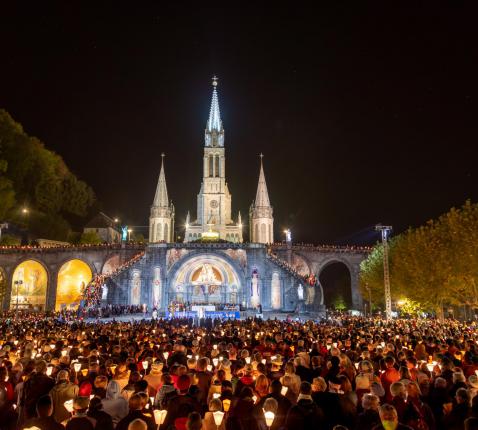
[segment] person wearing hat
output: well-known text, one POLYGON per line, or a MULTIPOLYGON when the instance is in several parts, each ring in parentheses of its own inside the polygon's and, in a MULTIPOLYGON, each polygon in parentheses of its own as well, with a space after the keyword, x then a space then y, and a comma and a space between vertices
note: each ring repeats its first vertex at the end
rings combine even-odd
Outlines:
POLYGON ((185 374, 179 377, 177 382, 178 394, 170 398, 168 405, 168 412, 164 424, 164 428, 175 425, 177 419, 184 419, 183 422, 191 412, 196 412, 201 413, 201 403, 196 398, 189 394, 189 390, 191 386, 191 383, 189 375, 185 374))
POLYGON ((73 402, 73 413, 72 417, 68 420, 65 426, 66 430, 95 430, 96 426, 96 421, 94 418, 87 416, 87 412, 89 404, 89 397, 76 397, 73 402))
POLYGON ((57 375, 56 384, 50 391, 50 395, 52 399, 53 407, 53 417, 56 422, 60 423, 66 420, 70 417, 70 413, 65 409, 64 403, 69 400, 74 399, 78 396, 79 389, 78 385, 71 383, 69 379, 69 372, 66 370, 61 370, 57 375))

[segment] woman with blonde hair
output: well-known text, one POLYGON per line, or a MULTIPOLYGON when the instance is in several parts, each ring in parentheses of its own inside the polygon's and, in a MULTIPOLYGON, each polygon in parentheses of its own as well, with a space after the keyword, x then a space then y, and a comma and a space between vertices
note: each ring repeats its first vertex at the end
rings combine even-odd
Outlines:
POLYGON ((280 382, 285 386, 286 386, 294 393, 296 398, 299 395, 301 380, 299 376, 295 374, 295 367, 292 362, 288 362, 285 366, 284 372, 284 376, 280 378, 280 382))
POLYGON ((255 384, 255 391, 260 398, 266 397, 269 393, 269 381, 268 379, 265 375, 261 374, 257 377, 255 384))
MULTIPOLYGON (((218 399, 212 399, 209 403, 209 411, 205 413, 204 419, 202 421, 202 430, 217 430, 218 428, 215 423, 214 417, 213 413, 217 411, 222 411, 222 404, 221 400, 217 398, 218 399)), ((225 430, 225 420, 224 418, 218 430, 225 430)))
POLYGON ((339 357, 340 359, 340 374, 344 375, 350 380, 348 381, 353 381, 355 380, 356 372, 355 368, 352 362, 348 356, 344 353, 341 353, 339 357))

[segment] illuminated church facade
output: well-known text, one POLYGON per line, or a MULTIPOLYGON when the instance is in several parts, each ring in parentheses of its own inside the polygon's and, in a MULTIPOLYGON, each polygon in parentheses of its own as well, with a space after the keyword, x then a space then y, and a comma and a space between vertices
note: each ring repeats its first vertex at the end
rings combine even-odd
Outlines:
POLYGON ((285 243, 274 244, 274 218, 261 155, 257 189, 248 214, 249 243, 244 241, 245 224, 241 218, 241 212, 232 212, 232 196, 226 181, 225 133, 220 114, 217 83, 214 79, 211 106, 205 130, 202 177, 194 218, 188 212, 183 243, 174 242, 175 208, 169 197, 163 156, 157 185, 149 218, 149 241, 147 245, 134 245, 132 249, 124 243, 116 248, 52 250, 29 254, 0 252, 0 285, 5 282, 8 286, 3 305, 4 309, 20 304, 50 310, 78 306, 81 288, 96 275, 102 275, 105 279, 101 295, 101 305, 113 304, 147 306, 150 310, 156 308, 164 316, 172 304, 207 306, 222 310, 225 305, 257 312, 260 307, 263 311, 324 315, 324 293, 318 280, 322 270, 330 264, 340 262, 346 265, 350 273, 351 284, 349 300, 351 308, 360 309, 362 305, 359 287, 360 262, 367 257, 367 252, 333 247, 302 247, 293 245, 289 234, 285 243), (38 288, 31 288, 26 279, 37 279, 38 288))
MULTIPOLYGON (((233 218, 232 209, 232 198, 226 179, 225 133, 221 119, 217 87, 217 79, 214 77, 211 105, 204 136, 203 174, 200 190, 197 196, 196 218, 192 219, 190 213, 187 214, 184 238, 185 243, 197 241, 203 239, 220 239, 233 243, 242 243, 244 227, 240 211, 233 218)), ((174 217, 175 213, 173 204, 169 201, 164 170, 164 162, 162 162, 159 178, 150 216, 149 243, 173 242, 174 217)), ((250 241, 256 243, 273 243, 273 209, 270 203, 263 167, 261 153, 261 162, 258 186, 255 200, 252 204, 249 212, 250 222, 250 241)))

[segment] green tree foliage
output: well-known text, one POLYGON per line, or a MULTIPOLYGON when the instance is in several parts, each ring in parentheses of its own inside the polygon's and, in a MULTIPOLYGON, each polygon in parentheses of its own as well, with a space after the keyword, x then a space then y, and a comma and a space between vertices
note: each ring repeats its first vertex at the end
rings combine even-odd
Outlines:
MULTIPOLYGON (((449 212, 419 228, 411 229, 390 241, 390 272, 392 299, 397 300, 404 298, 410 299, 426 309, 442 315, 443 305, 467 305, 478 307, 477 281, 478 277, 478 205, 468 201, 459 209, 452 208, 449 212)), ((383 246, 378 244, 361 266, 361 286, 363 294, 367 297, 366 285, 370 287, 375 303, 384 303, 383 285, 383 246)))
POLYGON ((14 236, 7 234, 2 234, 0 241, 0 245, 7 246, 13 246, 20 245, 20 239, 14 236))
POLYGON ((68 168, 60 156, 45 148, 44 144, 36 138, 28 136, 19 124, 15 122, 5 110, 0 110, 0 219, 7 219, 13 221, 22 221, 19 210, 15 206, 15 201, 27 204, 30 210, 29 216, 22 219, 36 236, 53 239, 66 240, 69 229, 68 220, 69 216, 84 217, 96 199, 90 187, 74 175, 68 168))
POLYGON ((81 244, 99 244, 103 242, 97 233, 93 231, 90 231, 82 233, 79 242, 81 244))
POLYGON ((10 210, 14 207, 15 203, 15 194, 12 181, 5 176, 8 164, 6 160, 0 159, 0 222, 5 219, 10 210))

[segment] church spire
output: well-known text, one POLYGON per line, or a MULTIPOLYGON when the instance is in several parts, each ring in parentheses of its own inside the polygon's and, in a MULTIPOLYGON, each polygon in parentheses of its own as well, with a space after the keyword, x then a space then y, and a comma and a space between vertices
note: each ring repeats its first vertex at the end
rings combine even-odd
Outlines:
POLYGON ((250 240, 254 243, 263 243, 265 244, 274 242, 273 237, 273 208, 271 207, 266 183, 263 166, 263 154, 260 154, 261 162, 259 178, 256 198, 250 208, 249 216, 250 240))
POLYGON ((261 152, 260 157, 261 161, 260 172, 256 197, 255 203, 255 207, 270 207, 270 202, 264 173, 263 166, 263 155, 261 152))
POLYGON ((224 147, 224 132, 221 119, 217 91, 218 79, 215 75, 212 82, 213 90, 209 118, 207 122, 205 133, 205 147, 224 147))
POLYGON ((164 158, 165 154, 162 152, 161 157, 162 157, 161 168, 159 177, 156 191, 153 203, 153 207, 162 207, 164 208, 169 206, 169 201, 168 196, 165 176, 164 169, 164 158))
POLYGON ((220 116, 220 112, 217 92, 218 78, 214 76, 212 81, 213 91, 211 104, 209 118, 207 124, 207 129, 210 133, 214 130, 218 132, 222 130, 222 124, 220 116))

